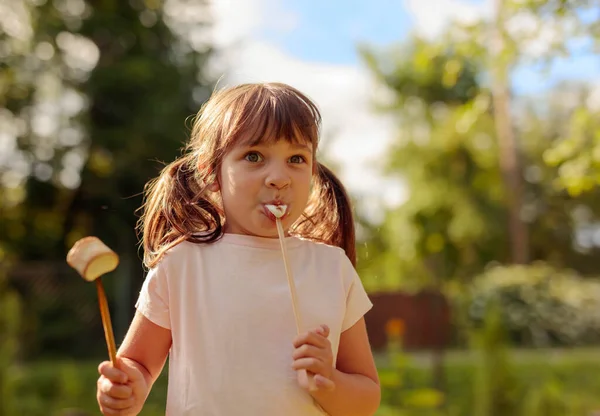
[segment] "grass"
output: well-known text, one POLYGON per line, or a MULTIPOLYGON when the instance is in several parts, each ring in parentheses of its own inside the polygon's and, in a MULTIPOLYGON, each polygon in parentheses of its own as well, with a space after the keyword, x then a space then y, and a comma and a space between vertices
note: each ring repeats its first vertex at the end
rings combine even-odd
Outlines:
MULTIPOLYGON (((524 409, 533 396, 542 397, 541 401, 552 402, 552 395, 555 394, 564 400, 574 403, 579 403, 581 408, 586 409, 586 413, 560 412, 554 414, 565 416, 590 414, 590 410, 600 410, 600 350, 596 348, 581 348, 579 349, 514 349, 509 352, 509 370, 512 377, 516 403, 524 409)), ((427 413, 422 409, 416 409, 416 413, 407 412, 381 413, 399 415, 453 415, 462 416, 474 414, 473 407, 476 389, 478 367, 478 357, 476 353, 468 351, 449 351, 444 354, 444 382, 445 390, 443 412, 427 413)), ((432 371, 432 355, 428 353, 415 353, 406 356, 402 371, 401 386, 389 386, 384 392, 384 402, 397 403, 397 398, 410 392, 426 392, 433 386, 432 371)), ((386 355, 376 355, 377 367, 381 369, 389 368, 391 363, 386 355)), ((530 411, 522 414, 531 416, 530 411)))
MULTIPOLYGON (((98 414, 95 396, 97 373, 97 362, 86 361, 52 360, 32 363, 17 368, 13 374, 15 395, 9 406, 10 411, 6 416, 61 416, 72 415, 64 409, 80 409, 91 415, 98 414)), ((560 386, 561 394, 575 399, 596 400, 600 410, 600 400, 596 399, 600 390, 600 350, 591 348, 567 350, 514 350, 509 354, 520 391, 524 397, 526 393, 543 387, 551 379, 560 386)), ((446 408, 453 410, 447 414, 468 415, 474 398, 474 378, 476 357, 473 353, 461 351, 450 351, 445 354, 444 368, 446 392, 446 408)), ((431 355, 427 353, 407 354, 402 377, 402 385, 384 392, 388 397, 418 391, 427 392, 432 385, 431 368, 431 355)), ((155 384, 142 415, 147 416, 164 415, 167 378, 164 373, 155 384)), ((376 360, 380 370, 390 366, 385 355, 377 355, 376 360)), ((408 415, 413 413, 390 413, 389 407, 386 412, 382 410, 381 415, 387 414, 408 415)))
MULTIPOLYGON (((90 415, 100 414, 95 400, 98 362, 90 361, 50 360, 32 363, 17 368, 14 375, 16 392, 15 399, 11 403, 11 412, 5 416, 19 415, 36 416, 66 416, 72 414, 64 409, 76 409, 81 410, 90 415)), ((143 414, 145 416, 153 416, 164 415, 167 391, 166 387, 167 377, 164 373, 156 383, 148 399, 143 414)))

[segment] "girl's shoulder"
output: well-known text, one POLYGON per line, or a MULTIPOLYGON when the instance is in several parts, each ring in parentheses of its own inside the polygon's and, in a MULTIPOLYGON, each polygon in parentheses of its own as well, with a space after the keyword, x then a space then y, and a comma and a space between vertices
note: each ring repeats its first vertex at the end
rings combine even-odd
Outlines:
POLYGON ((191 256, 197 256, 199 252, 203 251, 207 247, 212 243, 200 243, 189 241, 182 241, 165 251, 163 256, 159 263, 160 264, 179 263, 186 260, 191 256))

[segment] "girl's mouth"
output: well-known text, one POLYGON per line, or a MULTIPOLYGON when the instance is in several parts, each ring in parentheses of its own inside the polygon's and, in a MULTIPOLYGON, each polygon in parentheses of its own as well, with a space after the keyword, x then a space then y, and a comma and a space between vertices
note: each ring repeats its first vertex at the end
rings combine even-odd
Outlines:
POLYGON ((263 205, 263 209, 266 216, 273 221, 276 221, 277 218, 282 219, 288 215, 288 206, 285 204, 281 204, 269 203, 263 205))

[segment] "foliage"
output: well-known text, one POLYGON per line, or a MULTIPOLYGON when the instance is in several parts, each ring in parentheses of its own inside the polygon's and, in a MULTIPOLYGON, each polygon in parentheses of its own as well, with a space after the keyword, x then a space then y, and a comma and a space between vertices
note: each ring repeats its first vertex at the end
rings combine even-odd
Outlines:
MULTIPOLYGON (((545 410, 554 409, 554 403, 568 402, 568 410, 560 414, 564 416, 577 416, 587 414, 600 409, 600 403, 597 392, 600 388, 600 382, 597 376, 600 366, 597 359, 598 349, 546 350, 529 351, 508 349, 507 353, 516 379, 523 392, 532 393, 519 398, 520 409, 532 409, 528 406, 538 406, 541 396, 546 404, 545 410), (556 402, 557 393, 562 399, 556 402)), ((15 413, 2 414, 6 416, 26 415, 31 416, 65 416, 65 409, 80 409, 83 415, 97 415, 94 388, 97 377, 97 360, 87 361, 54 361, 29 363, 19 368, 15 413)), ((445 364, 447 376, 444 410, 436 410, 437 414, 426 408, 400 409, 385 401, 378 415, 410 416, 431 415, 460 416, 473 414, 476 357, 470 352, 450 352, 445 364)), ((403 352, 404 360, 402 366, 402 391, 430 392, 431 380, 428 360, 424 353, 413 355, 403 352)), ((150 416, 164 414, 167 380, 165 371, 154 385, 143 414, 150 416)), ((378 368, 382 373, 395 367, 386 356, 378 356, 378 368)), ((388 398, 399 391, 396 386, 384 386, 384 397, 388 398)), ((537 415, 518 412, 514 414, 537 415)))
MULTIPOLYGON (((198 109, 210 86, 201 71, 209 54, 208 45, 196 45, 178 33, 187 23, 174 15, 177 2, 117 2, 106 0, 97 2, 78 2, 77 8, 69 2, 15 2, 14 11, 21 5, 24 23, 29 20, 29 37, 19 39, 3 30, 2 39, 11 49, 1 73, 7 83, 0 96, 4 120, 10 128, 9 139, 15 138, 18 145, 2 170, 10 170, 9 181, 2 184, 7 190, 2 206, 9 223, 0 236, 7 246, 24 260, 62 257, 76 237, 90 233, 98 233, 112 246, 131 245, 132 237, 124 238, 124 227, 132 232, 136 219, 133 212, 140 206, 140 193, 145 182, 157 173, 156 159, 173 159, 185 139, 184 121, 198 109)), ((204 25, 196 22, 199 31, 204 25)))
MULTIPOLYGON (((32 416, 63 416, 72 415, 89 416, 97 414, 97 406, 95 396, 95 386, 98 375, 97 370, 97 362, 77 361, 64 361, 56 360, 49 362, 38 362, 24 366, 20 370, 20 376, 15 386, 15 403, 13 412, 3 413, 3 415, 10 416, 21 414, 32 416)), ((149 396, 143 414, 150 416, 164 414, 166 395, 166 374, 160 376, 154 386, 153 390, 149 396)))
MULTIPOLYGON (((597 0, 531 0, 523 1, 512 0, 508 2, 508 27, 512 30, 510 34, 517 59, 541 64, 542 69, 549 68, 554 58, 567 58, 588 53, 597 53, 600 46, 600 24, 595 14, 600 4, 597 0), (529 25, 517 24, 527 21, 535 23, 529 25)), ((556 184, 575 196, 591 191, 600 183, 600 122, 597 115, 598 104, 593 102, 588 92, 588 97, 575 105, 570 116, 546 153, 545 158, 549 166, 559 166, 556 184)))
MULTIPOLYGON (((102 0, 52 1, 11 0, 7 2, 0 17, 0 52, 4 59, 0 71, 0 136, 14 144, 0 160, 0 240, 5 250, 17 257, 16 267, 26 267, 34 262, 47 262, 52 272, 47 276, 48 288, 64 288, 66 294, 79 291, 80 298, 95 302, 95 293, 81 288, 81 280, 54 267, 57 262, 63 264, 66 253, 75 240, 85 235, 97 235, 131 264, 121 264, 121 283, 107 284, 110 298, 119 301, 126 322, 131 318, 131 298, 144 275, 136 248, 135 226, 144 183, 157 175, 163 161, 170 161, 177 156, 186 138, 186 119, 195 113, 209 94, 213 85, 204 67, 213 52, 204 35, 210 22, 202 12, 207 2, 184 2, 179 0, 125 1, 102 0)), ((28 328, 45 327, 49 336, 33 340, 41 350, 52 350, 57 336, 77 349, 88 337, 82 336, 75 324, 69 331, 67 318, 73 315, 73 301, 56 302, 56 295, 40 299, 33 283, 19 281, 20 289, 32 307, 26 321, 28 328)), ((102 332, 94 330, 100 340, 102 332)))
POLYGON ((544 156, 547 163, 552 166, 559 166, 559 177, 557 184, 567 189, 569 193, 576 196, 593 190, 600 182, 600 118, 595 110, 589 107, 585 101, 572 112, 571 118, 562 133, 556 140, 554 146, 546 151, 544 156))
MULTIPOLYGON (((507 226, 508 196, 502 182, 491 98, 485 82, 488 73, 483 65, 488 54, 471 38, 453 38, 450 34, 442 40, 412 39, 403 47, 380 52, 365 48, 363 55, 377 80, 387 93, 385 101, 378 106, 397 120, 399 128, 385 161, 383 173, 402 180, 411 196, 404 204, 387 212, 383 222, 364 226, 366 241, 359 249, 361 271, 369 290, 410 289, 428 285, 460 286, 468 282, 490 264, 509 262, 507 226)), ((529 250, 533 261, 544 260, 557 267, 572 267, 584 274, 594 274, 600 270, 594 259, 598 247, 588 244, 584 250, 578 242, 580 227, 596 222, 599 192, 574 197, 555 185, 561 168, 548 165, 548 144, 561 134, 573 111, 573 100, 564 100, 564 90, 577 91, 574 86, 561 86, 546 98, 523 97, 514 103, 519 111, 514 123, 519 140, 520 174, 525 183, 524 200, 520 215, 527 225, 530 235, 529 250), (580 212, 587 213, 584 225, 580 212)))
POLYGON ((488 261, 499 254, 494 245, 504 238, 501 224, 490 219, 502 216, 502 192, 490 107, 490 95, 479 86, 480 67, 476 60, 464 54, 454 45, 436 41, 430 42, 416 38, 399 53, 377 54, 371 51, 364 51, 364 56, 376 76, 390 93, 390 100, 381 108, 395 115, 402 126, 389 152, 384 171, 390 176, 401 177, 412 197, 402 206, 388 213, 380 237, 387 249, 380 251, 383 259, 374 259, 387 266, 385 270, 368 270, 368 261, 365 271, 366 275, 391 273, 410 276, 412 283, 433 284, 441 278, 464 277, 478 270, 488 261))
POLYGON ((388 343, 386 352, 387 366, 379 369, 379 377, 382 389, 382 402, 379 414, 383 415, 390 414, 398 414, 407 416, 412 415, 438 415, 445 400, 443 393, 433 388, 425 387, 413 388, 407 381, 407 371, 410 365, 410 358, 403 350, 402 344, 403 322, 392 320, 387 324, 388 343))
POLYGON ((515 50, 520 59, 535 61, 543 60, 547 63, 558 56, 567 57, 576 50, 576 53, 597 51, 600 32, 600 25, 596 17, 597 8, 600 4, 597 0, 505 0, 506 16, 506 28, 515 50), (522 24, 527 21, 534 24, 522 24), (539 47, 541 43, 544 47, 539 47))
POLYGON ((22 305, 17 293, 8 286, 5 271, 0 268, 0 414, 8 414, 16 407, 15 398, 16 368, 15 363, 18 356, 21 313, 21 309, 22 305))
POLYGON ((450 351, 445 361, 446 381, 444 394, 431 388, 432 382, 429 367, 429 353, 406 354, 393 341, 387 354, 376 357, 383 391, 381 408, 377 415, 456 415, 554 415, 573 416, 591 413, 600 409, 600 403, 595 392, 598 387, 596 349, 579 349, 557 350, 548 349, 518 350, 511 348, 497 306, 489 305, 485 325, 471 332, 471 350, 450 351), (408 397, 417 397, 425 399, 419 407, 408 401, 408 397), (443 400, 442 406, 438 408, 440 396, 443 400))
POLYGON ((545 346, 552 345, 572 345, 599 342, 600 335, 600 281, 582 278, 573 271, 555 269, 543 263, 526 266, 493 267, 474 280, 470 293, 471 303, 469 314, 473 322, 482 322, 485 311, 491 304, 498 304, 501 309, 502 318, 517 343, 521 345, 545 346))
POLYGON ((485 307, 483 327, 472 332, 472 345, 478 355, 475 371, 473 387, 475 391, 474 395, 473 416, 497 416, 515 414, 518 409, 520 389, 511 363, 508 356, 508 348, 509 344, 500 312, 500 302, 491 301, 485 307))

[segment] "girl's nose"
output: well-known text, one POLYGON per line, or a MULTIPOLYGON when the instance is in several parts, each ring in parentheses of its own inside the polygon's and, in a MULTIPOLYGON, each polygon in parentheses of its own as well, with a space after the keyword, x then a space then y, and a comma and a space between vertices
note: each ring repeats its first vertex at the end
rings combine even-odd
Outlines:
POLYGON ((290 185, 291 179, 289 175, 285 172, 285 168, 281 167, 274 168, 270 170, 266 178, 266 185, 271 188, 278 189, 282 189, 290 185))

